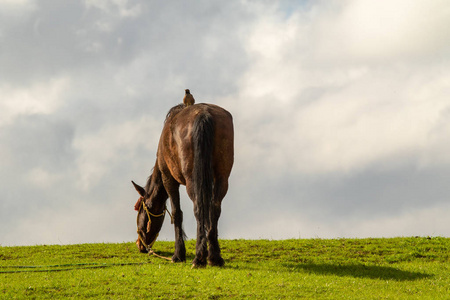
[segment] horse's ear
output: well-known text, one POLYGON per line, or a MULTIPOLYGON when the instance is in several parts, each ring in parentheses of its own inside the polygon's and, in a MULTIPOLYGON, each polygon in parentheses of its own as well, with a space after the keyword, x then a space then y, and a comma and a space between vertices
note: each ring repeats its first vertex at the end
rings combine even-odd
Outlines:
POLYGON ((132 182, 132 183, 134 186, 136 190, 139 194, 141 197, 145 197, 146 193, 143 187, 140 186, 133 181, 132 182))

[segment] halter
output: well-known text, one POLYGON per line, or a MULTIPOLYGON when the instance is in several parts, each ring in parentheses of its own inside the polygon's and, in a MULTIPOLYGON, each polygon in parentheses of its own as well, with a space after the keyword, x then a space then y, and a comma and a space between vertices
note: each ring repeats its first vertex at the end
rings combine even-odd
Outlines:
MULTIPOLYGON (((171 218, 171 222, 173 225, 173 218, 169 211, 168 211, 166 205, 164 208, 163 212, 160 214, 155 214, 151 213, 146 204, 143 197, 142 196, 139 200, 141 201, 141 205, 139 209, 139 213, 142 209, 144 209, 148 217, 147 229, 147 233, 150 232, 151 224, 151 217, 157 218, 162 217, 164 216, 166 212, 168 213, 171 218)), ((138 227, 137 231, 139 239, 149 253, 152 247, 159 235, 159 233, 157 233, 155 237, 151 243, 147 245, 144 239, 141 234, 141 233, 138 227)), ((139 215, 138 213, 138 217, 139 219, 139 215)))

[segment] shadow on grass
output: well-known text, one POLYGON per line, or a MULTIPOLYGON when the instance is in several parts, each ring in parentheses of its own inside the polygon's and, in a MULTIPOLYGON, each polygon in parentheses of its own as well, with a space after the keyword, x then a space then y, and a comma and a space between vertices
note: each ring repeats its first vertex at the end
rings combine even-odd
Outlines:
POLYGON ((60 272, 85 269, 83 270, 94 269, 101 269, 106 268, 127 266, 148 264, 150 262, 124 262, 122 263, 86 263, 64 264, 53 265, 27 266, 0 266, 0 274, 28 273, 37 273, 44 272, 48 273, 53 272, 60 272))
POLYGON ((319 264, 309 263, 301 264, 290 263, 282 265, 289 270, 302 270, 307 272, 326 275, 347 276, 358 278, 364 278, 385 280, 406 281, 413 281, 432 277, 432 275, 426 273, 405 271, 391 267, 381 266, 374 266, 359 264, 336 265, 334 264, 319 264))

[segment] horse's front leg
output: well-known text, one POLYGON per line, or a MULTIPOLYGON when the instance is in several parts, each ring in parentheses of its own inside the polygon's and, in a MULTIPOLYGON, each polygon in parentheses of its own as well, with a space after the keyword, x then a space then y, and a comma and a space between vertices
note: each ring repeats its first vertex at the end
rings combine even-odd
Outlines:
POLYGON ((171 261, 176 262, 186 262, 186 252, 184 240, 185 238, 185 234, 182 228, 183 217, 183 213, 180 206, 179 183, 172 179, 167 179, 164 181, 164 185, 169 195, 171 202, 171 209, 175 232, 175 251, 171 261))

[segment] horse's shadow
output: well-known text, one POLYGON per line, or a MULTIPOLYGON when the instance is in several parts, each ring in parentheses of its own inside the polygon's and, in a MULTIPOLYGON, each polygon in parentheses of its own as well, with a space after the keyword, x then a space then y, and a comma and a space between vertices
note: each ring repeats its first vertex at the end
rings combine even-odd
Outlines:
POLYGON ((286 263, 282 265, 287 269, 285 270, 297 271, 301 271, 325 275, 333 275, 345 277, 366 278, 383 280, 406 281, 413 281, 431 277, 432 275, 424 273, 400 270, 392 267, 358 264, 344 264, 340 265, 332 264, 299 263, 286 263))

